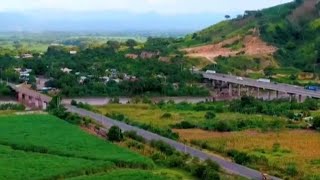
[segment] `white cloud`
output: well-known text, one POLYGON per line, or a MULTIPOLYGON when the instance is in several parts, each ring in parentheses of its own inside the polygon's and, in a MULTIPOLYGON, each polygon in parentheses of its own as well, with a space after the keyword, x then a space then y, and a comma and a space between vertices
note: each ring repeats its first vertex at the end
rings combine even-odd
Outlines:
POLYGON ((154 12, 162 14, 207 13, 219 13, 238 12, 250 9, 259 9, 291 1, 289 0, 241 0, 243 1, 235 0, 227 0, 223 1, 219 0, 8 0, 0 0, 1 1, 5 1, 0 3, 0 10, 4 11, 8 10, 17 11, 26 11, 36 9, 51 9, 73 11, 123 11, 139 13, 154 12))

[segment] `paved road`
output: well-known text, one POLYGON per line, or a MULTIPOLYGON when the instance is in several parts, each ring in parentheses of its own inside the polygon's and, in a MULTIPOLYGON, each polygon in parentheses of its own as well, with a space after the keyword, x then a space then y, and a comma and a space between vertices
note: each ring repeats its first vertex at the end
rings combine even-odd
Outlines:
POLYGON ((318 92, 307 90, 302 87, 292 85, 277 83, 272 83, 258 82, 257 80, 243 77, 242 80, 241 80, 235 76, 223 74, 215 73, 216 74, 202 72, 203 77, 207 79, 222 81, 231 83, 236 84, 244 85, 247 86, 254 87, 271 90, 287 93, 305 96, 305 97, 320 98, 320 92, 318 92))
MULTIPOLYGON (((181 152, 187 153, 202 160, 210 159, 214 161, 219 164, 222 168, 231 173, 239 175, 250 179, 261 180, 262 178, 260 172, 232 162, 225 160, 220 157, 214 156, 201 151, 178 142, 141 129, 126 124, 106 117, 100 114, 95 113, 82 109, 77 108, 73 106, 67 105, 65 106, 69 112, 75 113, 81 116, 89 117, 95 120, 100 123, 105 127, 116 126, 120 127, 124 131, 136 131, 139 135, 143 137, 147 140, 161 140, 165 142, 173 147, 177 150, 181 152)), ((271 177, 272 179, 276 180, 280 179, 275 177, 271 177)))

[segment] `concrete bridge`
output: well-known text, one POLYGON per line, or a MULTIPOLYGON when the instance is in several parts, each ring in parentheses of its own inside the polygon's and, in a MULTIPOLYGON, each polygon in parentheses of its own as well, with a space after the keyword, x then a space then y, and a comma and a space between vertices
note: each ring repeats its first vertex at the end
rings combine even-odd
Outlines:
POLYGON ((42 94, 41 93, 31 89, 22 84, 20 85, 16 85, 11 83, 7 83, 8 86, 17 93, 17 97, 19 102, 32 109, 40 109, 45 110, 47 107, 52 98, 46 95, 42 94))
POLYGON ((287 94, 291 100, 294 98, 301 102, 303 101, 303 98, 320 98, 320 92, 308 90, 303 87, 285 84, 270 82, 271 83, 265 82, 261 82, 254 79, 247 78, 234 76, 230 75, 215 73, 206 73, 202 72, 203 77, 211 82, 213 86, 226 86, 228 89, 228 95, 232 96, 235 88, 238 96, 242 96, 244 91, 246 95, 252 95, 253 90, 258 98, 261 97, 263 91, 267 92, 269 101, 273 95, 278 99, 280 93, 287 94))

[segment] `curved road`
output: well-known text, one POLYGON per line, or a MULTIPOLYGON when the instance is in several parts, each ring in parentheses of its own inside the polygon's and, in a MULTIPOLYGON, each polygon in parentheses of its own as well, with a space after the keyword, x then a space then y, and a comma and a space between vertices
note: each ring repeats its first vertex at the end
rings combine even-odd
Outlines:
MULTIPOLYGON (((249 179, 261 180, 262 177, 260 172, 238 164, 228 161, 220 157, 208 154, 197 149, 191 147, 179 142, 172 140, 150 132, 136 127, 132 126, 126 124, 106 117, 100 114, 95 113, 82 109, 74 107, 75 106, 66 105, 67 110, 70 112, 75 113, 81 116, 88 117, 92 118, 106 127, 116 126, 120 127, 124 131, 136 131, 138 135, 142 136, 147 140, 161 140, 175 148, 178 151, 189 154, 192 156, 197 157, 202 160, 210 159, 214 161, 220 165, 223 169, 230 173, 238 175, 245 177, 249 179)), ((274 177, 270 177, 274 180, 279 180, 281 179, 274 177)))

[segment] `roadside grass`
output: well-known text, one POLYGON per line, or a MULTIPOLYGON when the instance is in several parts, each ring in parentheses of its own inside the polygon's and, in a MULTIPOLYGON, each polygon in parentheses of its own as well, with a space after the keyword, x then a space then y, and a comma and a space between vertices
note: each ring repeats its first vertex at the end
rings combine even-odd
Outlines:
MULTIPOLYGON (((123 114, 129 117, 131 121, 142 123, 150 125, 161 128, 169 128, 174 125, 183 121, 187 121, 197 126, 201 127, 205 124, 210 123, 216 121, 225 121, 244 120, 249 119, 255 121, 261 121, 270 122, 276 120, 284 121, 287 119, 280 117, 276 117, 265 115, 256 114, 252 115, 237 113, 228 112, 216 113, 217 117, 213 120, 206 120, 205 116, 208 111, 197 111, 190 109, 178 109, 174 107, 168 106, 161 109, 157 106, 145 104, 130 104, 126 105, 114 104, 110 104, 105 106, 97 106, 96 109, 101 113, 105 115, 113 113, 118 113, 123 114), (165 118, 162 116, 168 112, 171 116, 165 118)), ((217 103, 219 106, 220 104, 218 101, 217 103)))
POLYGON ((173 179, 165 176, 161 176, 161 174, 154 173, 150 171, 137 170, 123 169, 121 170, 117 170, 113 171, 103 174, 96 175, 90 176, 85 176, 74 178, 69 179, 72 180, 116 180, 114 179, 121 180, 162 180, 173 179))
POLYGON ((11 147, 7 146, 0 145, 0 179, 58 179, 80 175, 90 174, 99 171, 105 171, 111 169, 115 167, 114 163, 107 161, 95 161, 77 158, 65 157, 47 154, 39 153, 28 152, 17 150, 13 150, 11 147))
POLYGON ((0 110, 0 116, 8 115, 12 115, 17 111, 9 110, 0 110))
POLYGON ((113 144, 107 141, 97 138, 82 131, 81 128, 70 124, 51 115, 27 115, 17 116, 11 115, 13 116, 4 116, 0 118, 0 144, 10 146, 16 150, 22 150, 62 156, 66 157, 81 158, 91 160, 98 160, 111 161, 117 165, 118 167, 153 168, 154 166, 153 162, 149 159, 113 144))
POLYGON ((249 165, 263 172, 267 172, 271 174, 279 175, 283 177, 287 176, 286 174, 287 169, 290 164, 295 164, 298 174, 293 178, 304 178, 314 176, 319 176, 320 168, 319 163, 314 163, 320 160, 320 133, 315 131, 307 130, 284 130, 277 132, 262 132, 250 130, 247 131, 224 133, 203 131, 198 129, 190 129, 188 130, 174 130, 178 132, 181 138, 189 141, 193 141, 205 143, 210 148, 206 148, 216 153, 220 153, 226 155, 227 152, 231 150, 235 150, 264 159, 265 163, 250 163, 249 165))

